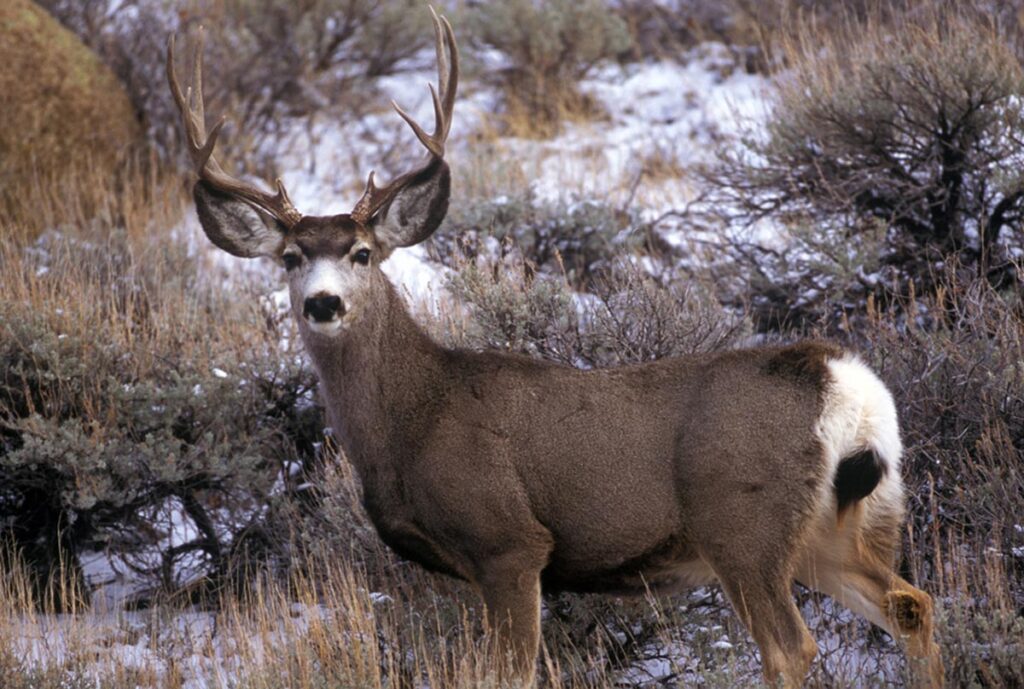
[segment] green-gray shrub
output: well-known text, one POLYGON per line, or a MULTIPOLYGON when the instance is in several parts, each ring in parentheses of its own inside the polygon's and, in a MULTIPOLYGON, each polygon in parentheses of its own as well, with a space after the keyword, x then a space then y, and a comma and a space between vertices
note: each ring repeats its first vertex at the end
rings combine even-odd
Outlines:
POLYGON ((5 284, 13 296, 0 301, 0 533, 8 543, 21 550, 43 585, 83 549, 109 549, 130 558, 137 551, 157 548, 159 561, 139 565, 152 576, 149 584, 177 585, 178 559, 196 555, 203 563, 199 574, 226 575, 248 539, 261 535, 262 506, 275 499, 274 483, 287 461, 306 462, 320 433, 319 413, 312 401, 313 376, 292 357, 281 357, 251 294, 234 295, 202 286, 195 260, 174 246, 141 253, 117 233, 102 244, 54 237, 19 255, 7 246, 5 284), (200 534, 189 543, 170 545, 151 520, 171 500, 191 519, 200 534), (15 299, 15 282, 20 279, 31 285, 15 299))
POLYGON ((774 246, 761 251, 741 243, 729 245, 730 253, 750 271, 767 275, 775 294, 766 294, 764 329, 778 328, 785 321, 841 318, 848 306, 862 311, 870 294, 880 306, 900 301, 892 296, 930 293, 942 287, 943 266, 954 259, 969 272, 985 276, 994 285, 1009 288, 1020 284, 1012 257, 1021 248, 1024 225, 1024 180, 1019 159, 1024 143, 1024 73, 1013 49, 1013 30, 999 25, 980 4, 923 3, 886 20, 868 19, 826 31, 808 24, 787 43, 787 69, 779 74, 766 132, 753 134, 737 149, 725 150, 707 176, 719 193, 725 221, 736 228, 767 217, 797 230, 800 250, 781 256, 774 246), (878 270, 864 269, 849 271, 849 257, 870 255, 878 270))
POLYGON ((638 217, 632 212, 615 208, 601 201, 539 201, 531 190, 520 195, 476 202, 453 208, 430 244, 436 257, 444 264, 457 264, 464 258, 492 252, 487 241, 492 238, 500 244, 500 254, 515 250, 532 266, 549 274, 560 274, 576 288, 584 288, 596 273, 605 272, 620 259, 646 251, 647 235, 640 231, 638 217))

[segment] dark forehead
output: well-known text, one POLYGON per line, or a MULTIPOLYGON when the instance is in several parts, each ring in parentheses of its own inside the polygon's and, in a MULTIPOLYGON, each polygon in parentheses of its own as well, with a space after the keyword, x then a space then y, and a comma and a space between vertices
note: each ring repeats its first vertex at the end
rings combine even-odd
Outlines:
POLYGON ((346 255, 359 238, 368 238, 369 234, 365 228, 346 214, 333 216, 305 216, 291 230, 288 235, 288 240, 298 245, 305 254, 312 255, 346 255))

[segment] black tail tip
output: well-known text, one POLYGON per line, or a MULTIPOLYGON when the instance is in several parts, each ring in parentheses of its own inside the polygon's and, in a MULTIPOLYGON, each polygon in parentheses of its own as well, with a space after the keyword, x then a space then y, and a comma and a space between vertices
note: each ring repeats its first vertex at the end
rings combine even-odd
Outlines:
POLYGON ((870 449, 866 449, 841 460, 834 479, 834 484, 838 505, 838 512, 841 516, 849 507, 871 494, 884 476, 886 471, 886 466, 876 452, 870 449))

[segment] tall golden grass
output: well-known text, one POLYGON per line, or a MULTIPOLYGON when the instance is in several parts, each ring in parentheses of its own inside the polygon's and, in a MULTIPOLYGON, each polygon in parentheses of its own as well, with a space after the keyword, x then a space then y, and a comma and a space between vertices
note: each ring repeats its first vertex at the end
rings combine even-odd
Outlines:
MULTIPOLYGON (((35 598, 25 572, 9 557, 0 571, 0 681, 6 689, 85 687, 235 687, 253 689, 344 687, 501 687, 502 659, 481 632, 475 597, 468 591, 431 591, 437 582, 399 566, 384 591, 355 563, 329 552, 306 553, 304 569, 282 580, 257 575, 242 594, 225 594, 198 605, 163 604, 145 611, 105 613, 82 607, 58 614, 35 598)), ((1006 588, 1006 573, 1000 557, 982 554, 981 566, 965 553, 965 544, 951 538, 936 546, 946 550, 944 582, 938 589, 940 604, 939 625, 947 661, 973 661, 970 676, 958 671, 967 666, 951 665, 951 686, 1008 686, 979 659, 981 641, 969 631, 978 626, 978 593, 984 590, 987 621, 1009 635, 1022 633, 1022 624, 1006 588)), ((650 614, 657 629, 649 645, 663 649, 675 644, 691 657, 687 669, 669 662, 683 686, 700 677, 703 684, 715 687, 757 686, 759 681, 753 650, 736 621, 720 611, 680 606, 678 600, 652 597, 620 610, 630 625, 650 614), (724 651, 711 647, 723 633, 735 647, 724 651), (700 631, 725 623, 725 632, 713 634, 700 631)), ((808 681, 808 687, 900 686, 905 679, 902 660, 886 645, 862 646, 866 625, 852 624, 826 608, 822 620, 838 628, 839 645, 828 644, 808 681), (862 664, 882 657, 881 671, 863 671, 862 664)), ((556 638, 549 629, 543 663, 544 685, 558 689, 616 686, 618 673, 608 671, 605 650, 575 646, 569 638, 556 638)), ((1021 646, 1007 643, 999 663, 1012 663, 1021 646)), ((820 602, 803 597, 805 611, 820 611, 820 602)))

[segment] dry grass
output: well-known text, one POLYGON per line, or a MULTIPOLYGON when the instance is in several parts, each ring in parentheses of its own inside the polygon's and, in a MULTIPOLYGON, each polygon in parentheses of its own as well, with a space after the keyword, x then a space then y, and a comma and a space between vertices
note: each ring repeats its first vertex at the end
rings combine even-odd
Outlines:
POLYGON ((217 268, 189 254, 185 237, 173 236, 184 201, 178 179, 138 176, 119 190, 108 190, 96 215, 87 216, 75 197, 51 198, 53 217, 73 218, 36 238, 22 225, 0 221, 0 292, 0 486, 0 535, 17 543, 32 568, 35 585, 51 596, 47 580, 64 568, 77 577, 77 553, 84 549, 111 549, 139 570, 145 587, 174 587, 197 573, 222 586, 236 568, 273 555, 280 543, 269 523, 276 517, 271 492, 284 464, 311 462, 321 425, 311 393, 312 375, 281 348, 282 332, 278 315, 244 279, 225 291, 217 268), (183 507, 203 533, 187 542, 170 545, 167 523, 153 520, 170 501, 183 507), (266 516, 252 509, 253 503, 267 506, 266 516), (186 559, 194 571, 181 575, 186 559))
MULTIPOLYGON (((79 195, 40 184, 35 187, 33 196, 40 214, 56 232, 37 241, 28 226, 5 219, 2 223, 3 240, 0 244, 5 317, 13 320, 32 312, 45 327, 73 339, 100 341, 105 345, 132 352, 129 376, 144 381, 152 372, 157 353, 174 351, 185 360, 195 358, 200 366, 211 363, 221 351, 236 348, 239 341, 254 334, 248 318, 259 314, 245 307, 234 318, 223 318, 215 329, 210 327, 211 307, 222 316, 235 309, 214 291, 206 291, 206 298, 221 302, 214 306, 202 299, 203 287, 188 279, 197 277, 194 262, 170 231, 179 221, 185 203, 176 179, 140 174, 131 177, 121 189, 106 189, 100 203, 86 206, 79 195), (195 340, 182 337, 183 333, 193 333, 208 332, 213 339, 195 340), (46 253, 45 270, 40 260, 40 252, 46 253), (112 289, 117 284, 125 285, 124 290, 112 289)), ((70 187, 89 187, 100 181, 88 172, 72 181, 70 187)))
MULTIPOLYGON (((175 689, 187 686, 312 689, 322 687, 502 687, 498 672, 503 662, 482 633, 477 600, 471 591, 396 563, 387 577, 367 575, 359 561, 321 551, 305 555, 306 568, 284 580, 257 577, 243 593, 221 596, 197 606, 164 605, 147 611, 104 614, 83 607, 58 614, 33 600, 26 576, 14 566, 0 567, 0 680, 7 689, 132 686, 175 689)), ((621 600, 598 596, 566 596, 548 603, 542 671, 545 686, 557 689, 616 686, 626 676, 643 686, 699 683, 712 687, 760 686, 756 649, 717 592, 704 589, 689 597, 621 600)), ((999 558, 989 555, 981 567, 953 540, 941 546, 953 548, 939 596, 939 630, 952 686, 1013 687, 1024 627, 1006 587, 1006 573, 999 558), (999 634, 1006 644, 993 647, 991 634, 999 634), (980 604, 977 591, 986 590, 986 601, 980 604), (974 663, 949 662, 970 658, 974 663)), ((903 658, 888 640, 871 637, 868 626, 830 607, 820 598, 802 594, 804 614, 816 619, 811 632, 825 644, 806 686, 818 688, 903 685, 903 658)))

